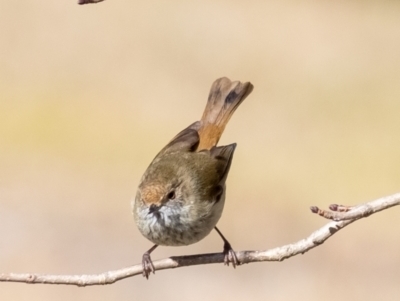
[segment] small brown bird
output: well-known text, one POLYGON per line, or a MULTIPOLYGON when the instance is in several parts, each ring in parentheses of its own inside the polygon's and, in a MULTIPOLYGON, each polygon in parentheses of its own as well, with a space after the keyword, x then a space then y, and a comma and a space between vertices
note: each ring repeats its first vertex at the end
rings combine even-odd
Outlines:
POLYGON ((223 253, 226 266, 231 262, 234 267, 239 264, 237 257, 231 246, 216 226, 223 210, 225 199, 226 182, 236 145, 216 146, 230 118, 239 105, 251 92, 253 87, 250 83, 232 82, 227 78, 220 78, 214 82, 211 88, 206 107, 201 120, 192 124, 177 135, 163 148, 153 160, 142 177, 133 206, 133 213, 135 221, 141 233, 156 245, 144 253, 142 260, 143 270, 143 276, 148 277, 150 273, 155 271, 150 254, 158 245, 171 246, 181 246, 196 243, 208 235, 214 228, 224 241, 223 253))

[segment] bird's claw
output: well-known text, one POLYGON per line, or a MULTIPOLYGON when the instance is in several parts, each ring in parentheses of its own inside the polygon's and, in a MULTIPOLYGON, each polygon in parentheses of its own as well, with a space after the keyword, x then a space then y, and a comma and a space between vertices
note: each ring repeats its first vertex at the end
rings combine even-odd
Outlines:
POLYGON ((144 253, 142 259, 142 266, 143 270, 142 273, 144 278, 148 279, 151 272, 154 274, 155 273, 155 269, 153 263, 151 259, 150 254, 146 253, 144 253))
POLYGON ((224 252, 223 250, 224 258, 224 264, 228 266, 229 266, 229 263, 232 263, 232 265, 235 269, 236 267, 236 266, 240 265, 240 263, 236 255, 235 251, 234 251, 229 243, 225 243, 224 246, 224 252))

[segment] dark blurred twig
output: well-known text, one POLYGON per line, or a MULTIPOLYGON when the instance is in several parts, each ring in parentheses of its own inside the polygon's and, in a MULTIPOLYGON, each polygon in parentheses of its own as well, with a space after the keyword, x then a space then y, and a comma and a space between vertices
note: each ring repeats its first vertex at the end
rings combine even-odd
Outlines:
POLYGON ((78 0, 78 4, 81 5, 85 4, 89 4, 93 3, 93 4, 104 1, 105 0, 78 0))
MULTIPOLYGON (((330 206, 332 210, 345 212, 333 212, 321 210, 316 207, 311 207, 312 211, 325 217, 336 220, 329 223, 313 233, 308 237, 297 242, 269 250, 261 251, 242 251, 236 252, 237 257, 241 264, 266 261, 280 261, 306 252, 320 245, 337 232, 353 222, 357 220, 378 212, 400 204, 400 193, 375 200, 367 203, 349 208, 337 205, 330 206)), ((14 282, 71 285, 83 286, 111 284, 122 279, 138 275, 142 275, 142 264, 138 264, 133 266, 103 273, 94 275, 51 275, 6 273, 0 274, 0 281, 5 282, 14 282)), ((224 263, 224 253, 212 253, 207 254, 173 257, 153 262, 156 270, 161 270, 188 266, 209 264, 216 263, 224 263)))

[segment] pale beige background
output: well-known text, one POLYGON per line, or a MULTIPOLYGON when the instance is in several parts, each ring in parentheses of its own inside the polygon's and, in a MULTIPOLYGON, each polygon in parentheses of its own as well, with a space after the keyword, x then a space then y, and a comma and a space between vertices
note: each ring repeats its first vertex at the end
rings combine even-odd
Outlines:
MULTIPOLYGON (((400 1, 155 1, 109 0, 96 5, 78 6, 72 1, 37 1, 1 1, 0 11, 0 271, 66 274, 97 273, 138 263, 151 244, 140 235, 131 218, 130 202, 142 173, 158 150, 181 129, 200 117, 212 81, 221 76, 251 81, 256 88, 231 120, 221 143, 239 143, 228 183, 228 200, 219 226, 237 250, 271 248, 299 240, 327 222, 309 212, 309 205, 325 206, 335 202, 350 204, 363 202, 398 192, 400 179, 400 1)), ((219 265, 193 267, 159 272, 147 282, 139 276, 109 286, 81 288, 61 286, 0 283, 0 300, 367 300, 398 300, 400 293, 400 210, 394 208, 352 225, 315 250, 281 263, 265 263, 242 266, 235 270, 219 265)), ((154 259, 175 255, 221 251, 222 243, 214 232, 203 241, 190 247, 156 249, 154 259)))

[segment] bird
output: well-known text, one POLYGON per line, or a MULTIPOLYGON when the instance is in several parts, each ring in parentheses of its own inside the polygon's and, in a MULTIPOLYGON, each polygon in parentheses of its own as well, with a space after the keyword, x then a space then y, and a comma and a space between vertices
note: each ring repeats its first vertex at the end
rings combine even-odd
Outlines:
POLYGON ((235 267, 240 264, 232 246, 216 226, 221 216, 224 207, 226 192, 226 182, 236 147, 236 143, 222 146, 217 145, 226 125, 237 108, 253 90, 253 85, 249 82, 232 81, 225 77, 218 79, 212 84, 205 109, 200 120, 193 123, 177 134, 156 156, 150 164, 140 180, 135 199, 132 204, 132 211, 135 222, 141 234, 155 245, 142 255, 142 272, 144 277, 148 278, 151 272, 156 273, 150 254, 159 246, 184 246, 196 243, 203 239, 214 229, 219 234, 223 241, 224 264, 231 264, 235 267))

